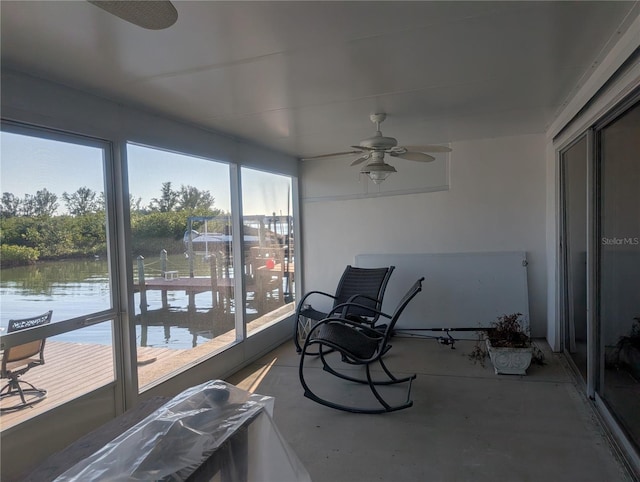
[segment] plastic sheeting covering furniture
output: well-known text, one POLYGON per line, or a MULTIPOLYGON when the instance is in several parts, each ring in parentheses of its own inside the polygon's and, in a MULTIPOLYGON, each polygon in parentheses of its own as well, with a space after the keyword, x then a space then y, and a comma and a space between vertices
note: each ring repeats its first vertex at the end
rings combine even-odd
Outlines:
POLYGON ((311 481, 309 474, 278 431, 272 419, 274 398, 250 393, 222 381, 215 380, 187 389, 95 453, 62 474, 56 481, 119 480, 203 481, 216 480, 239 482, 244 481, 311 481))

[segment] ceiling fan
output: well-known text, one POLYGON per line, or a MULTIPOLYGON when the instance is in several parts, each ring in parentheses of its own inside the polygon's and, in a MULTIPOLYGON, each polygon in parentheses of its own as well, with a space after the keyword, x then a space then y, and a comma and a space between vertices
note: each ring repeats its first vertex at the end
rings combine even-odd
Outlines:
POLYGON ((383 136, 380 129, 380 124, 387 118, 385 113, 370 114, 371 121, 377 126, 375 136, 364 139, 357 145, 350 146, 356 150, 326 154, 304 158, 301 160, 309 160, 350 155, 360 155, 350 165, 354 166, 367 161, 371 161, 363 167, 360 172, 367 175, 377 184, 382 183, 392 172, 397 172, 394 167, 384 162, 384 155, 420 162, 432 162, 436 158, 426 153, 442 153, 451 151, 450 147, 435 145, 409 146, 399 146, 396 138, 383 136))
POLYGON ((144 28, 154 30, 159 30, 167 28, 174 24, 178 17, 177 11, 173 4, 168 0, 129 0, 125 1, 121 0, 86 0, 90 3, 124 20, 144 28))

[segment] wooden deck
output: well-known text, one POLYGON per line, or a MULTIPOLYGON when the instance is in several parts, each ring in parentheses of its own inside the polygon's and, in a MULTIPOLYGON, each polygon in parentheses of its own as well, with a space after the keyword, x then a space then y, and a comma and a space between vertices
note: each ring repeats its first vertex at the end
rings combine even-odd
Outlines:
MULTIPOLYGON (((32 406, 19 410, 0 413, 0 431, 7 429, 66 402, 114 381, 113 348, 107 345, 83 344, 48 340, 45 347, 45 364, 29 371, 23 378, 37 387, 47 389, 47 397, 32 406)), ((146 347, 137 347, 139 387, 143 387, 172 373, 177 369, 227 346, 235 341, 235 331, 232 330, 194 348, 188 349, 177 349, 146 347)), ((292 310, 293 304, 289 304, 255 320, 247 325, 248 332, 268 323, 292 310)), ((14 404, 15 400, 0 401, 0 406, 14 404)))
MULTIPOLYGON (((0 430, 6 429, 63 403, 114 381, 113 348, 107 345, 83 344, 48 340, 45 347, 45 364, 30 370, 23 378, 37 387, 47 389, 47 397, 30 407, 14 411, 0 413, 0 430)), ((154 363, 161 364, 169 358, 174 356, 178 350, 138 347, 138 354, 140 362, 139 375, 143 380, 155 371, 154 363)), ((14 404, 19 397, 0 401, 0 407, 14 404)))

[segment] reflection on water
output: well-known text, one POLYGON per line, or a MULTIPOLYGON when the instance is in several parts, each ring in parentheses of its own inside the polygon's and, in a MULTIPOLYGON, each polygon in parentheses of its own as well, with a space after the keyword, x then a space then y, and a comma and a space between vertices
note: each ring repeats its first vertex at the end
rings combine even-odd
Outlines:
POLYGON ((235 313, 225 313, 221 310, 211 309, 186 310, 174 307, 170 307, 150 311, 136 315, 136 337, 138 346, 178 348, 192 348, 234 329, 235 323, 235 313))
POLYGON ((20 294, 27 295, 37 294, 47 296, 61 295, 65 293, 55 292, 56 288, 65 287, 65 291, 76 292, 84 287, 80 284, 97 283, 102 284, 108 296, 108 271, 106 261, 100 258, 52 262, 44 262, 31 266, 11 268, 1 270, 2 276, 2 287, 8 282, 14 290, 19 290, 20 294))
POLYGON ((28 317, 53 309, 53 322, 84 315, 88 313, 109 309, 111 305, 107 263, 104 259, 52 261, 44 262, 31 266, 2 269, 0 273, 0 298, 2 302, 2 310, 0 318, 0 325, 6 327, 9 319, 28 317))
MULTIPOLYGON (((33 266, 2 269, 0 273, 0 290, 1 310, 0 327, 5 333, 9 319, 24 318, 53 310, 53 322, 77 317, 111 308, 111 302, 107 260, 103 259, 84 259, 39 263, 33 266)), ((139 346, 166 347, 176 349, 189 349, 234 328, 234 310, 223 311, 218 307, 213 306, 211 292, 195 295, 195 302, 190 308, 188 295, 183 291, 169 291, 164 307, 160 291, 147 291, 148 311, 141 315, 139 311, 139 294, 135 294, 136 318, 136 339, 139 346)), ((110 323, 101 323, 93 326, 56 336, 55 340, 83 343, 112 344, 112 328, 110 323)), ((172 262, 177 263, 181 261, 178 257, 172 262)))

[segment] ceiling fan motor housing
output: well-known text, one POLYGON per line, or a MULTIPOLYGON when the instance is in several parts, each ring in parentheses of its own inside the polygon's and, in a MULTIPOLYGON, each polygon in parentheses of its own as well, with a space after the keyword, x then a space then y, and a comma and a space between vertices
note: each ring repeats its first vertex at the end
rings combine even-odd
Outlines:
POLYGON ((371 137, 360 141, 359 146, 363 148, 385 151, 394 147, 398 144, 396 138, 382 136, 382 134, 378 131, 376 136, 371 137))
POLYGON ((396 139, 392 137, 386 137, 382 135, 380 128, 380 123, 386 119, 386 113, 376 113, 369 116, 371 120, 376 126, 376 134, 372 137, 360 141, 359 147, 369 150, 385 151, 394 147, 398 144, 396 139))

